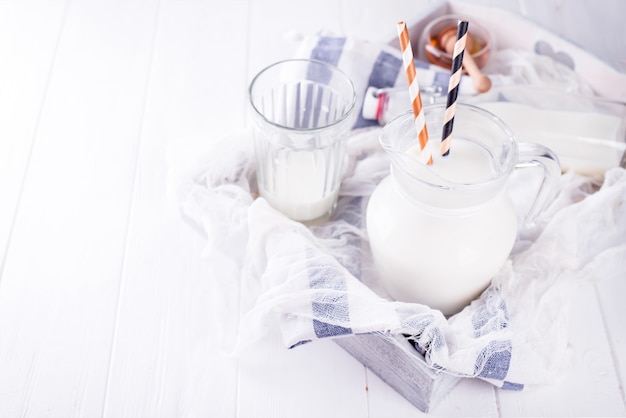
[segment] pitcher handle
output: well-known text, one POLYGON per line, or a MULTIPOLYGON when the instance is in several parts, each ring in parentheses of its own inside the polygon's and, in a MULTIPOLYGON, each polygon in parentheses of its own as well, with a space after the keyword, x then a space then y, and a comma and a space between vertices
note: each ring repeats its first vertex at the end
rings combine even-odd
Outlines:
POLYGON ((519 143, 519 161, 515 168, 540 167, 543 169, 543 178, 539 186, 536 196, 525 217, 524 223, 529 224, 533 223, 538 214, 543 211, 557 190, 558 182, 561 172, 561 166, 557 155, 550 149, 540 144, 532 143, 519 143))

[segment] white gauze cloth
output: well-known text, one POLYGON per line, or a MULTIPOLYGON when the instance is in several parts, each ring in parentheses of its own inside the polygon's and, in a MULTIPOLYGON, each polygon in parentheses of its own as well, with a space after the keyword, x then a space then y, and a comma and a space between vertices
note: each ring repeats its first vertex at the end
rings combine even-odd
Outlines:
MULTIPOLYGON (((438 311, 422 305, 392 301, 379 286, 370 255, 364 217, 368 198, 378 183, 388 174, 390 162, 378 144, 379 126, 355 131, 349 142, 349 161, 340 192, 338 207, 332 219, 323 225, 308 228, 287 218, 270 207, 263 198, 256 198, 255 166, 251 136, 245 131, 229 136, 210 149, 202 146, 210 142, 207 138, 176 142, 169 153, 169 180, 180 201, 184 217, 202 229, 208 240, 206 254, 216 288, 212 295, 216 321, 222 324, 224 343, 239 350, 259 340, 270 327, 278 327, 288 348, 323 338, 345 338, 353 334, 378 332, 410 336, 427 364, 452 374, 483 379, 505 389, 520 390, 528 385, 545 383, 554 380, 567 346, 568 296, 579 281, 606 277, 626 272, 626 171, 620 167, 607 171, 600 187, 597 181, 572 174, 562 175, 558 195, 532 228, 522 230, 513 253, 484 293, 461 312, 447 319, 438 311)), ((525 202, 528 190, 526 174, 512 176, 509 186, 514 202, 525 202)))
MULTIPOLYGON (((626 169, 615 168, 607 172, 602 187, 598 191, 593 180, 573 175, 562 175, 560 193, 532 230, 522 231, 517 253, 511 257, 482 296, 461 312, 447 319, 438 311, 422 305, 390 301, 379 287, 370 257, 364 221, 367 199, 379 181, 388 174, 389 161, 377 143, 378 128, 353 135, 349 144, 350 163, 342 186, 337 212, 327 224, 309 228, 287 218, 270 207, 263 198, 252 198, 256 188, 252 145, 248 133, 228 137, 219 149, 211 150, 213 164, 179 189, 184 214, 196 224, 201 225, 208 238, 207 254, 213 267, 212 279, 219 283, 215 296, 216 316, 225 328, 230 344, 250 345, 262 337, 269 327, 279 326, 287 348, 322 338, 339 338, 358 333, 381 332, 412 336, 428 364, 456 375, 481 378, 508 389, 520 389, 529 384, 545 383, 554 379, 567 346, 568 295, 579 280, 606 277, 625 272, 626 261, 626 169), (240 308, 243 314, 238 324, 237 312, 240 308)), ((510 189, 518 191, 526 179, 520 175, 510 189)))

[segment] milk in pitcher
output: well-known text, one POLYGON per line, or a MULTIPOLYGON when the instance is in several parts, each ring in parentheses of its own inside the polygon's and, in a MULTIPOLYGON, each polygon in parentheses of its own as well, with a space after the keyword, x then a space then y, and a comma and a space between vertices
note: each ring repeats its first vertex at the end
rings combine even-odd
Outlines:
MULTIPOLYGON (((508 195, 502 190, 480 202, 468 204, 465 196, 452 190, 453 196, 448 196, 436 188, 425 188, 412 192, 410 187, 403 183, 398 168, 392 166, 391 175, 380 184, 371 197, 367 214, 368 233, 376 267, 383 285, 393 298, 400 301, 423 303, 448 315, 458 312, 485 289, 507 258, 516 238, 517 228, 517 217, 508 195)), ((489 150, 469 139, 454 137, 450 155, 443 157, 438 154, 439 141, 429 141, 434 162, 419 174, 422 179, 433 184, 466 185, 480 184, 488 181, 496 175, 489 150)), ((419 161, 419 149, 416 145, 407 152, 419 161)))

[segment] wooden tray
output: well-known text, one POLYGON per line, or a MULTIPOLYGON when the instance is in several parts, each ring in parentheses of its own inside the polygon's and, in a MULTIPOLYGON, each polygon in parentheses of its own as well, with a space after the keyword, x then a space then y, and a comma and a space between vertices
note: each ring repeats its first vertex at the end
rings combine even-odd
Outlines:
POLYGON ((375 334, 363 334, 334 339, 336 343, 378 376, 407 400, 423 412, 428 412, 443 399, 460 380, 460 378, 429 367, 423 358, 408 341, 399 336, 377 333, 375 334))

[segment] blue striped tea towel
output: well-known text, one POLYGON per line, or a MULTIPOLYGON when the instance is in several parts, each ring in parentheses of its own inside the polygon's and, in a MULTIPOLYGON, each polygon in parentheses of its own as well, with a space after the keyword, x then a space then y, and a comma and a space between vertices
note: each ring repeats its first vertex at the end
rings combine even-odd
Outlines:
MULTIPOLYGON (((385 89, 393 87, 406 90, 407 94, 406 110, 410 110, 410 103, 408 99, 408 86, 400 51, 392 46, 380 43, 364 41, 349 37, 321 35, 305 37, 300 44, 295 54, 295 58, 309 58, 325 62, 336 66, 348 74, 356 87, 358 102, 362 107, 368 88, 385 89)), ((416 77, 424 100, 435 100, 446 96, 450 77, 450 71, 415 58, 416 77)), ((476 92, 469 77, 462 75, 460 83, 460 95, 474 95, 476 92)), ((361 108, 354 126, 355 129, 377 125, 377 121, 372 118, 365 118, 361 108)))

